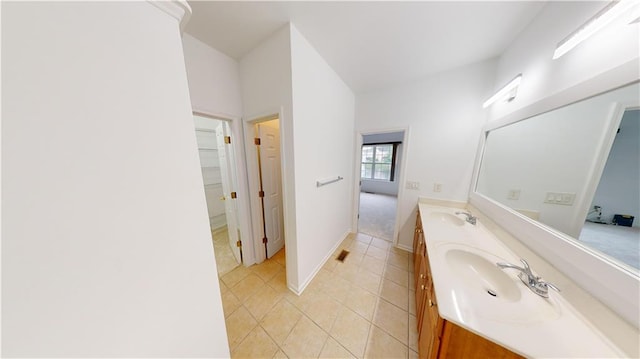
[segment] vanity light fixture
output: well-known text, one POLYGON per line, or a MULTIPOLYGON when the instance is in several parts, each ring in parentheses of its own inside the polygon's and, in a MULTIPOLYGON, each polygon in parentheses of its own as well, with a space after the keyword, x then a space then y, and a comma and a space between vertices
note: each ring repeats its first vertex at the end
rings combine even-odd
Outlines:
POLYGON ((513 100, 516 96, 518 87, 520 83, 522 78, 522 74, 518 74, 515 78, 511 80, 508 84, 503 87, 490 98, 483 103, 483 108, 488 107, 496 101, 505 97, 507 97, 507 101, 513 100))
POLYGON ((557 59, 568 52, 580 43, 619 17, 623 14, 628 12, 633 6, 638 4, 637 0, 621 0, 617 1, 613 1, 586 22, 576 30, 559 43, 553 55, 552 59, 557 59))

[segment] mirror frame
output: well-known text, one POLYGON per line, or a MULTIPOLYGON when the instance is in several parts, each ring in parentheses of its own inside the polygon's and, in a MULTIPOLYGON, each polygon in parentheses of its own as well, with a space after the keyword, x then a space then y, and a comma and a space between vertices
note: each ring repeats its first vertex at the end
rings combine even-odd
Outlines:
MULTIPOLYGON (((583 245, 575 239, 544 224, 531 219, 500 203, 476 192, 479 171, 488 131, 531 118, 531 117, 640 81, 640 76, 635 59, 576 85, 549 96, 486 124, 482 132, 474 168, 474 173, 469 194, 469 203, 480 210, 529 248, 636 328, 640 326, 640 277, 628 268, 583 245)), ((601 173, 607 157, 599 158, 592 168, 593 173, 601 173)), ((588 188, 595 191, 600 177, 589 179, 588 188)), ((619 103, 615 111, 622 111, 638 104, 625 104, 619 103)), ((580 214, 582 205, 577 204, 580 214)))

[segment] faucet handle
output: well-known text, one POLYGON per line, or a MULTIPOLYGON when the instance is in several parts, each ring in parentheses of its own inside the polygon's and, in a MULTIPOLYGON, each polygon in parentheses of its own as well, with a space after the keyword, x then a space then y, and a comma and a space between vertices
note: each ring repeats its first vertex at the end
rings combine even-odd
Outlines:
POLYGON ((562 291, 558 288, 558 287, 551 283, 541 280, 539 280, 538 283, 540 285, 545 286, 549 288, 551 288, 558 292, 562 291))
POLYGON ((523 267, 525 271, 526 271, 528 275, 533 276, 534 276, 528 263, 526 260, 521 258, 520 260, 523 264, 523 267))

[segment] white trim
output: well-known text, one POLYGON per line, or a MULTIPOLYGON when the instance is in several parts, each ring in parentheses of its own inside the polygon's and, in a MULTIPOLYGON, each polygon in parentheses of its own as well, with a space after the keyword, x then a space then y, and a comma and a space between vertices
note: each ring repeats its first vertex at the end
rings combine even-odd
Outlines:
POLYGON ((192 10, 186 0, 147 0, 147 2, 169 15, 178 21, 182 33, 192 14, 192 10))
POLYGON ((246 157, 244 151, 244 137, 242 131, 242 127, 241 118, 225 114, 215 114, 210 112, 193 109, 191 114, 203 117, 230 122, 232 134, 232 145, 236 158, 237 187, 238 196, 237 200, 238 208, 238 224, 243 245, 242 249, 243 253, 243 265, 247 267, 255 263, 255 259, 254 246, 248 246, 248 239, 253 239, 253 231, 251 227, 251 218, 249 196, 249 188, 247 180, 247 170, 246 157))
MULTIPOLYGON (((584 246, 572 238, 539 222, 533 220, 475 191, 487 131, 521 121, 528 118, 629 84, 639 80, 636 59, 574 86, 547 97, 522 109, 516 111, 500 119, 488 123, 481 134, 481 142, 476 161, 469 199, 469 203, 483 212, 528 247, 542 257, 576 283, 638 329, 640 322, 638 303, 640 299, 640 277, 626 266, 616 263, 584 246)), ((610 114, 609 134, 620 120, 620 109, 629 104, 617 104, 610 114)), ((598 160, 591 170, 593 174, 601 174, 609 149, 603 147, 598 160)), ((587 186, 592 195, 598 181, 592 178, 587 186)), ((613 139, 608 138, 599 145, 604 146, 613 139)), ((585 207, 585 202, 577 205, 585 207)))
POLYGON ((396 207, 396 214, 392 244, 397 247, 399 242, 398 236, 400 228, 400 217, 401 211, 400 200, 404 194, 404 184, 406 176, 406 169, 409 140, 409 136, 410 126, 397 128, 390 128, 375 130, 357 131, 355 144, 354 183, 354 191, 353 200, 354 206, 352 227, 356 233, 358 230, 358 221, 360 186, 359 184, 361 180, 360 175, 360 166, 362 155, 361 151, 363 143, 363 136, 367 135, 399 132, 403 132, 404 137, 402 143, 400 170, 400 176, 397 176, 398 184, 398 189, 396 207))

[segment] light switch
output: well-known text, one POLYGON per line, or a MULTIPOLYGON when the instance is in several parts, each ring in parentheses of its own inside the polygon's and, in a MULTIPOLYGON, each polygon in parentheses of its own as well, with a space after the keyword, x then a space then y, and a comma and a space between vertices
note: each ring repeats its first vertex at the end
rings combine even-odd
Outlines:
POLYGON ((514 189, 510 190, 509 190, 507 198, 510 200, 518 200, 520 195, 520 190, 514 189))
POLYGON ((434 183, 433 188, 433 192, 441 192, 442 188, 442 184, 438 183, 434 183))

